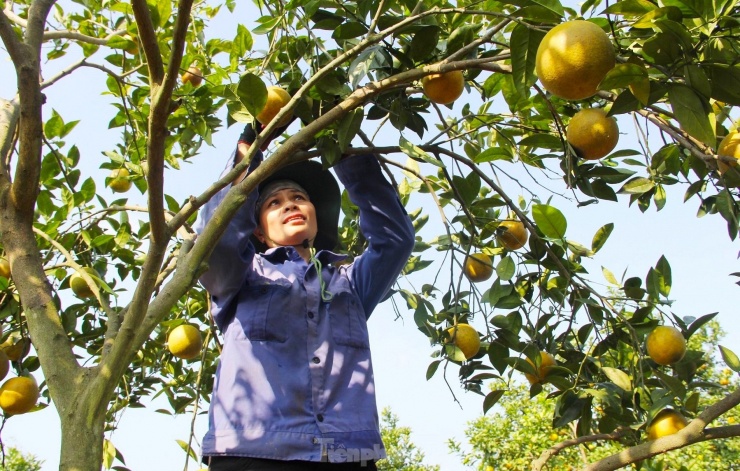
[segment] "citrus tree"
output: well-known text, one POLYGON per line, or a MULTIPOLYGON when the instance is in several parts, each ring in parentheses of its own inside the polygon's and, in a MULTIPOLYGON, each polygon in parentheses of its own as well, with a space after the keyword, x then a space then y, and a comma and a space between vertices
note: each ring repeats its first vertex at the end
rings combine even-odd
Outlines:
MULTIPOLYGON (((554 427, 555 403, 542 394, 529 398, 529 385, 520 374, 514 374, 505 386, 507 390, 492 414, 481 416, 468 424, 465 443, 451 441, 451 450, 460 456, 462 463, 475 469, 532 469, 532 463, 547 463, 548 469, 573 470, 616 453, 635 440, 640 435, 623 429, 605 433, 600 430, 601 424, 614 411, 609 405, 597 401, 593 408, 592 426, 589 433, 580 433, 574 422, 554 427)), ((708 469, 719 470, 732 470, 740 460, 740 446, 736 440, 708 441, 645 460, 632 468, 654 471, 667 470, 699 471, 708 469)), ((723 398, 729 388, 737 388, 738 378, 732 378, 732 372, 718 364, 711 352, 716 352, 718 341, 722 333, 717 322, 713 320, 703 327, 692 337, 689 349, 705 353, 707 360, 700 368, 696 380, 696 387, 700 392, 697 408, 701 409, 723 398)), ((740 411, 736 407, 718 420, 718 425, 729 426, 740 422, 740 411)))
MULTIPOLYGON (((600 400, 615 410, 600 426, 608 434, 625 427, 642 433, 667 405, 677 408, 692 420, 682 430, 591 465, 588 469, 611 469, 702 440, 738 436, 740 425, 711 429, 705 427, 740 402, 740 391, 734 390, 712 405, 699 409, 694 380, 705 357, 674 339, 689 339, 709 318, 670 312, 671 265, 662 257, 645 277, 605 274, 612 285, 609 291, 592 286, 582 262, 607 244, 613 225, 596 228, 590 245, 569 239, 567 219, 557 205, 623 201, 641 211, 665 206, 668 187, 683 188, 686 202, 725 220, 732 240, 738 232, 737 107, 740 103, 737 0, 587 1, 576 9, 557 1, 259 1, 247 16, 256 20, 228 31, 208 29, 218 12, 237 9, 236 1, 89 0, 65 3, 48 0, 5 2, 0 17, 0 35, 16 76, 16 93, 3 97, 0 133, 0 237, 7 265, 1 265, 3 348, 13 369, 0 394, 6 418, 52 404, 62 421, 61 469, 95 469, 116 457, 115 446, 103 439, 121 411, 157 394, 166 397, 173 413, 182 413, 207 398, 219 344, 208 315, 208 298, 197 282, 215 242, 256 184, 286 163, 319 156, 328 167, 347 154, 372 151, 379 155, 419 231, 417 247, 403 274, 410 280, 428 280, 397 291, 435 350, 427 375, 453 364, 465 389, 483 394, 485 384, 516 369, 532 376, 532 395, 551 383, 556 427, 574 423, 578 434, 589 433, 593 403, 600 400), (180 199, 171 196, 179 181, 163 177, 200 157, 218 131, 259 116, 274 104, 267 86, 283 88, 291 98, 265 128, 243 163, 223 178, 180 199), (65 119, 48 98, 53 90, 90 71, 105 90, 104 118, 99 107, 89 107, 100 133, 115 136, 98 156, 82 153, 87 135, 72 140, 78 121, 65 119), (196 238, 191 228, 200 207, 218 190, 230 184, 285 118, 298 118, 259 168, 231 189, 211 221, 196 238), (649 357, 642 342, 659 324, 676 329, 654 341, 679 352, 669 365, 649 357), (633 120, 630 144, 619 149, 618 121, 633 120), (181 329, 167 350, 168 334, 185 323, 199 330, 181 329), (572 201, 554 198, 560 190, 572 193, 572 201)), ((355 208, 345 199, 340 249, 352 255, 363 249, 355 208)), ((487 411, 504 393, 499 389, 484 394, 483 407, 487 411)), ((729 369, 740 371, 736 354, 722 350, 729 369)), ((79 80, 75 94, 83 98, 90 87, 79 80)))
POLYGON ((377 467, 379 471, 391 471, 395 470, 402 471, 439 471, 439 466, 435 465, 428 465, 424 464, 424 454, 411 440, 411 436, 412 430, 408 427, 400 426, 398 416, 392 412, 390 408, 386 407, 380 413, 381 436, 387 452, 387 458, 377 461, 377 467))

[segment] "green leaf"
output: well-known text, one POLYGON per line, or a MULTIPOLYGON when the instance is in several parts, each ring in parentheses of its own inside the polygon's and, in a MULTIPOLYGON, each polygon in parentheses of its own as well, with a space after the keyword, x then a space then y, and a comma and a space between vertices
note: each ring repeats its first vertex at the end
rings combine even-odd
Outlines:
POLYGON ((178 439, 175 440, 178 444, 192 459, 197 460, 198 458, 196 454, 192 448, 188 443, 182 440, 178 439))
POLYGON ((489 393, 488 393, 483 402, 483 413, 486 414, 488 410, 490 410, 500 399, 504 394, 506 390, 495 390, 489 393))
POLYGON ((665 256, 661 256, 659 260, 656 265, 655 269, 659 276, 658 281, 658 286, 660 294, 667 297, 670 292, 672 284, 672 278, 671 269, 670 265, 665 256))
POLYGON ((359 22, 353 22, 346 22, 338 26, 334 31, 332 38, 336 40, 341 40, 352 39, 366 34, 368 30, 366 26, 359 22))
POLYGON ((738 222, 736 208, 734 199, 731 194, 727 189, 723 189, 717 196, 715 205, 721 216, 725 219, 727 223, 729 236, 733 240, 738 236, 738 222))
POLYGON ((90 202, 96 195, 96 186, 94 180, 89 176, 83 183, 80 189, 80 192, 83 196, 85 203, 90 202))
POLYGON ((723 346, 719 345, 720 350, 724 361, 727 366, 734 371, 740 373, 740 358, 732 351, 723 346))
POLYGON ((711 95, 711 84, 707 75, 702 68, 696 65, 691 64, 684 67, 686 84, 699 94, 704 99, 708 99, 711 95))
POLYGON ((686 337, 689 338, 705 324, 717 316, 717 312, 707 314, 700 317, 694 321, 688 326, 686 330, 687 332, 686 337))
POLYGON ((528 91, 537 80, 535 73, 535 59, 538 47, 545 33, 525 26, 518 22, 511 33, 510 42, 512 73, 515 85, 521 94, 526 95, 528 91))
POLYGON ((656 8, 656 5, 647 0, 621 0, 610 5, 605 9, 604 13, 621 15, 631 17, 642 15, 656 8))
POLYGON ((237 32, 235 37, 231 44, 230 53, 230 58, 233 60, 237 60, 242 58, 253 49, 253 38, 248 29, 244 25, 240 24, 237 27, 237 32))
POLYGON ((408 156, 417 160, 421 160, 427 163, 429 163, 438 167, 445 168, 444 164, 439 160, 433 157, 414 144, 407 140, 401 135, 399 142, 399 146, 402 151, 408 156))
MULTIPOLYGON (((258 26, 252 30, 254 34, 259 35, 265 35, 271 32, 275 27, 279 25, 283 19, 281 16, 265 16, 256 20, 258 26)), ((314 28, 325 29, 329 29, 333 30, 337 25, 332 25, 331 27, 323 28, 319 28, 318 22, 314 24, 314 28)))
POLYGON ((113 461, 116 455, 116 451, 115 447, 111 441, 107 439, 104 439, 103 454, 103 466, 105 469, 109 469, 112 467, 113 461))
POLYGON ((598 252, 605 244, 608 239, 614 228, 614 223, 608 223, 597 230, 592 240, 591 248, 594 253, 598 252))
POLYGON ((667 18, 676 21, 682 21, 682 16, 681 11, 675 7, 660 7, 646 13, 637 20, 633 25, 634 28, 639 28, 648 29, 653 27, 656 20, 663 18, 667 18))
POLYGON ((567 221, 564 215, 557 208, 544 204, 535 204, 532 209, 532 215, 538 227, 546 237, 553 239, 563 239, 567 228, 567 221))
POLYGON ((551 11, 561 19, 565 14, 564 8, 559 0, 533 0, 532 4, 533 3, 551 11))
MULTIPOLYGON (((639 65, 630 63, 625 63, 621 64, 618 64, 612 69, 608 73, 599 85, 599 89, 608 90, 627 87, 632 84, 649 79, 648 78, 647 70, 639 65)), ((645 97, 645 101, 647 101, 647 97, 645 97)))
POLYGON ((500 147, 491 147, 486 149, 473 159, 475 163, 479 164, 482 163, 500 160, 513 161, 513 156, 511 152, 508 148, 500 147))
POLYGON ((558 136, 546 133, 537 133, 525 137, 519 141, 519 146, 524 146, 541 148, 552 149, 562 149, 562 141, 558 136))
POLYGON ((712 89, 711 94, 712 98, 726 103, 730 105, 740 106, 740 89, 737 85, 740 81, 740 65, 712 64, 706 66, 712 89))
POLYGON ((439 39, 441 28, 436 25, 428 25, 419 29, 414 35, 411 41, 409 53, 411 57, 414 61, 422 61, 431 56, 436 49, 439 39))
POLYGON ((609 379, 610 381, 623 390, 628 392, 632 390, 632 383, 631 379, 628 374, 616 368, 608 367, 602 367, 602 370, 609 379))
POLYGON ((616 286, 620 285, 618 281, 612 272, 605 267, 602 266, 602 273, 607 281, 612 284, 616 286))
POLYGON ((632 194, 639 195, 646 193, 650 191, 654 188, 655 184, 652 180, 644 177, 635 177, 623 185, 619 192, 620 193, 632 194))
POLYGON ((686 85, 675 84, 668 89, 668 97, 674 114, 682 129, 698 140, 710 146, 714 146, 715 142, 715 133, 709 119, 705 101, 691 88, 686 85))
POLYGON ((454 30, 450 35, 447 42, 446 55, 452 54, 461 49, 472 42, 477 39, 479 30, 482 28, 482 24, 473 23, 475 24, 465 24, 454 30))
POLYGON ((503 280, 509 280, 513 277, 516 272, 516 264, 510 255, 505 256, 507 257, 503 257, 496 267, 496 271, 499 278, 503 280))
POLYGON ((658 184, 653 195, 653 199, 656 205, 656 210, 659 211, 664 207, 667 200, 667 197, 664 185, 658 184))
POLYGON ((344 119, 340 121, 337 134, 340 149, 344 152, 351 143, 354 138, 360 130, 364 115, 363 108, 356 108, 348 113, 348 115, 344 119))
POLYGON ((64 127, 64 123, 62 117, 55 111, 57 110, 52 110, 52 115, 44 124, 44 134, 47 139, 51 139, 56 137, 60 137, 64 127))
POLYGON ((240 101, 254 118, 260 113, 265 106, 267 99, 267 88, 259 76, 251 73, 247 73, 241 77, 236 90, 237 95, 240 101))

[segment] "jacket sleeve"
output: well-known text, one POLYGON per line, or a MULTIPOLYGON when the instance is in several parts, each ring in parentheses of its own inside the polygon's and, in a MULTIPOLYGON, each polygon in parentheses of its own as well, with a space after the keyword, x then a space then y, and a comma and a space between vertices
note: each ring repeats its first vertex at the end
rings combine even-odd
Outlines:
MULTIPOLYGON (((208 270, 200 277, 200 281, 210 294, 212 303, 212 312, 215 322, 221 330, 228 320, 230 310, 229 306, 245 282, 255 254, 255 248, 249 239, 256 226, 255 213, 254 209, 258 195, 256 189, 250 195, 231 220, 223 235, 216 244, 208 261, 208 270)), ((212 197, 203 207, 194 229, 199 235, 212 218, 215 211, 233 185, 229 184, 212 197)), ((261 163, 262 154, 258 153, 250 164, 249 173, 261 163)), ((221 176, 231 171, 234 165, 234 154, 233 154, 221 176)))
POLYGON ((376 306, 384 297, 395 282, 408 260, 414 246, 415 232, 410 219, 393 188, 386 179, 375 156, 369 154, 345 157, 334 168, 338 177, 347 190, 351 201, 359 207, 360 229, 368 243, 368 248, 352 264, 349 275, 355 289, 363 305, 365 314, 368 318, 376 306))

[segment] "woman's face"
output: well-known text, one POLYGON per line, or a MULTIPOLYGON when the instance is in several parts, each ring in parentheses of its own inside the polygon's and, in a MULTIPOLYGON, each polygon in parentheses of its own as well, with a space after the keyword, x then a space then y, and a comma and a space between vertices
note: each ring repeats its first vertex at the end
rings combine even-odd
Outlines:
POLYGON ((317 222, 315 209, 305 193, 293 188, 286 188, 274 192, 266 198, 259 209, 259 226, 255 231, 255 236, 269 247, 301 245, 307 238, 312 246, 317 233, 317 222))

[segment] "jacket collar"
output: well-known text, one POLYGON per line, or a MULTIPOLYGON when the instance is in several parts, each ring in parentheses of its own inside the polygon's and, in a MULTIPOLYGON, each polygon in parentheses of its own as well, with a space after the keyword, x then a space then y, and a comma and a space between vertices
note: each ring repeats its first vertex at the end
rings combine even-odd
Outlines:
MULTIPOLYGON (((302 257, 299 254, 292 246, 275 247, 266 250, 262 255, 265 259, 274 264, 283 263, 287 261, 303 261, 302 257)), ((317 252, 317 258, 323 265, 332 264, 346 260, 349 257, 345 254, 338 254, 325 249, 317 252)))

